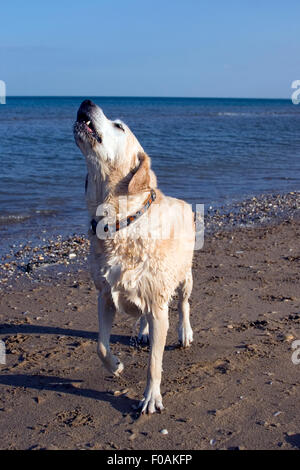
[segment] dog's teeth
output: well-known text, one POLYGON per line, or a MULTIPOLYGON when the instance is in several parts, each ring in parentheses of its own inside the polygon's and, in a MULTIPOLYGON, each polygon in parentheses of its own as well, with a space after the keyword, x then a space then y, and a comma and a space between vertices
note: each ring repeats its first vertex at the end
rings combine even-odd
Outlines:
POLYGON ((87 121, 86 123, 88 126, 91 122, 92 121, 87 121))

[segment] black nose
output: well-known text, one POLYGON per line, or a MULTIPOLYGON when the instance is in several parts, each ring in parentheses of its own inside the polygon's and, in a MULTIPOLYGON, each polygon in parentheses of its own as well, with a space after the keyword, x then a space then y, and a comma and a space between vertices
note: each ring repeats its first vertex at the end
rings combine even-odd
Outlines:
POLYGON ((84 100, 81 104, 81 106, 89 106, 87 107, 91 106, 95 106, 95 102, 94 104, 91 100, 84 100))
POLYGON ((91 113, 92 109, 97 105, 90 100, 84 100, 81 104, 78 110, 77 115, 77 121, 86 121, 91 120, 91 113))
POLYGON ((90 108, 95 106, 95 102, 94 104, 93 101, 86 99, 88 100, 84 100, 81 104, 80 108, 90 108))

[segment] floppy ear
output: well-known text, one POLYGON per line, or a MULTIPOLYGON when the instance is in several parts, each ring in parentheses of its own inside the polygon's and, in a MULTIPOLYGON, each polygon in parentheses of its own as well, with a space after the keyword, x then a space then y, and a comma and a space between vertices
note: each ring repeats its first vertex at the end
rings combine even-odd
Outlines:
POLYGON ((142 191, 150 188, 150 157, 145 153, 141 152, 137 155, 140 161, 140 164, 138 168, 130 181, 128 186, 128 190, 129 194, 134 194, 140 191, 142 191))

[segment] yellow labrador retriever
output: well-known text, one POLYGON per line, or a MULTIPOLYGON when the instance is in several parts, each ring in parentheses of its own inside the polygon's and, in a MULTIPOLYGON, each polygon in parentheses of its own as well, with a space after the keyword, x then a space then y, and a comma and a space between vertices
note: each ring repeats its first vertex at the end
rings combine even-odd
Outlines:
POLYGON ((86 199, 91 222, 89 233, 91 248, 90 260, 92 276, 99 293, 98 302, 99 328, 98 353, 106 368, 116 376, 123 371, 123 365, 110 351, 110 333, 116 311, 123 312, 141 318, 139 340, 150 340, 150 355, 146 386, 143 399, 140 404, 141 413, 152 413, 163 408, 160 389, 163 353, 168 329, 168 304, 176 289, 179 288, 179 340, 183 347, 189 347, 194 338, 189 319, 189 298, 192 288, 192 274, 191 270, 195 238, 195 229, 193 213, 190 206, 183 201, 165 196, 157 187, 156 177, 151 168, 150 159, 130 129, 121 121, 110 121, 99 107, 89 100, 85 100, 79 108, 74 129, 75 140, 86 159, 88 173, 86 188, 86 199))

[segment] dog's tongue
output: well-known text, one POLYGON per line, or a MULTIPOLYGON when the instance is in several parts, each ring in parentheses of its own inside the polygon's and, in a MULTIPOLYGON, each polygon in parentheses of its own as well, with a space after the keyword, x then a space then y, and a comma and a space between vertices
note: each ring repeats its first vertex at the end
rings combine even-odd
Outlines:
POLYGON ((90 130, 90 128, 86 123, 86 127, 88 131, 88 132, 92 133, 93 132, 91 128, 90 130))

